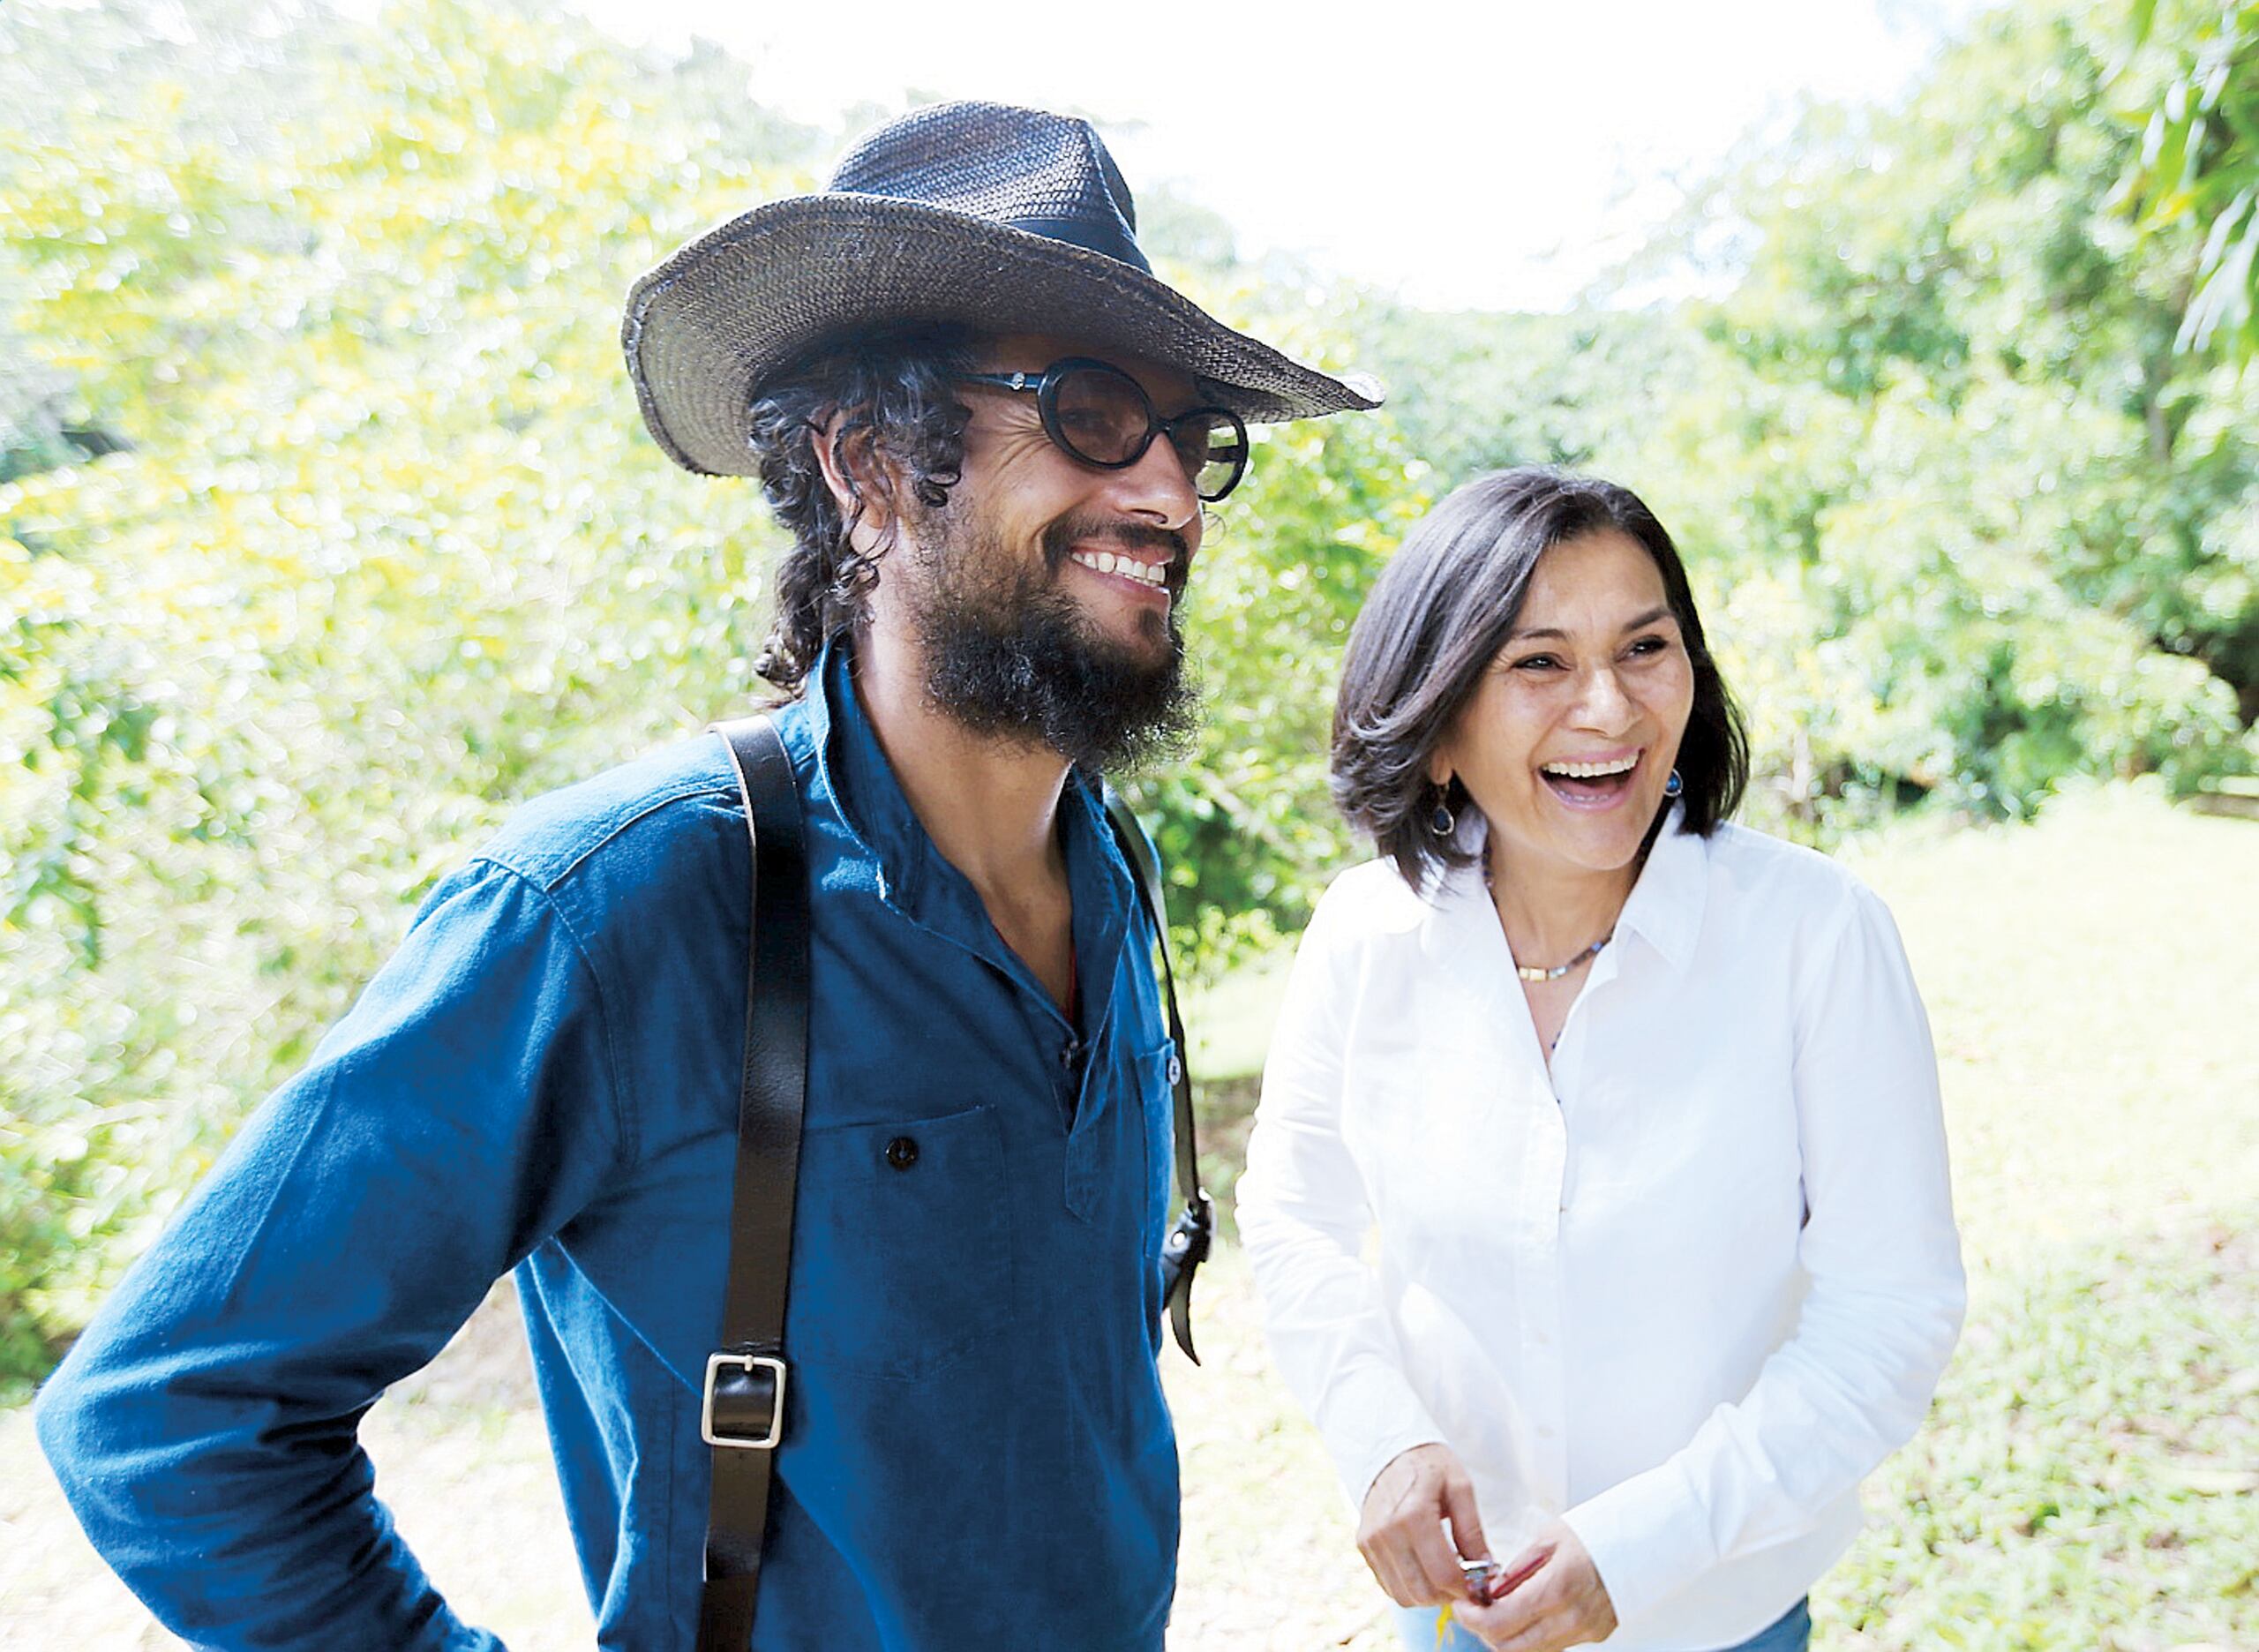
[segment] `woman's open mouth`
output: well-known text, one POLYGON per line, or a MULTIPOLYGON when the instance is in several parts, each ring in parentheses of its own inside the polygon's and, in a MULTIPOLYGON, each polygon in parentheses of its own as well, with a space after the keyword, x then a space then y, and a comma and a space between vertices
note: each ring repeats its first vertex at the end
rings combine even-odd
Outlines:
POLYGON ((1549 762, 1540 766, 1541 777, 1554 795, 1570 807, 1583 809, 1607 808, 1625 797, 1644 754, 1642 749, 1610 757, 1549 762))

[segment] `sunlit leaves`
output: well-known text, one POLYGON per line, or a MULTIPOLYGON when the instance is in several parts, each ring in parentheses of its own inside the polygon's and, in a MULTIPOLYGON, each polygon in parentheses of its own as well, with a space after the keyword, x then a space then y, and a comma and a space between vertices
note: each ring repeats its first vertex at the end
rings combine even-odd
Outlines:
MULTIPOLYGON (((619 358, 619 300, 631 278, 696 229, 810 179, 837 141, 746 105, 744 71, 711 49, 665 65, 520 5, 409 0, 367 24, 244 0, 181 8, 118 0, 94 9, 0 7, 0 1370, 58 1325, 201 1166, 246 1103, 298 1059, 390 946, 417 896, 512 806, 749 700, 775 533, 752 486, 687 477, 645 439, 619 358)), ((1476 469, 1530 461, 1586 466, 1638 487, 1676 532, 1756 740, 1753 818, 1820 837, 1925 797, 1982 815, 2027 813, 2068 775, 2159 770, 2177 785, 2251 763, 2259 654, 2259 389, 2172 349, 2204 237, 2177 220, 2137 236, 2109 192, 2143 139, 2111 103, 2137 97, 2198 11, 2160 4, 2157 49, 2113 83, 2101 23, 2051 5, 1990 14, 1899 107, 1814 110, 1790 140, 1758 145, 1701 206, 1732 270, 1718 300, 1559 317, 1419 316, 1277 261, 1257 273, 1232 261, 1227 226, 1164 204, 1152 226, 1191 267, 1168 272, 1218 313, 1306 360, 1381 372, 1391 411, 1263 431, 1249 483, 1217 512, 1186 610, 1210 717, 1192 759, 1137 786, 1170 866, 1172 920, 1201 970, 1292 929, 1354 845, 1327 802, 1325 761, 1340 650, 1373 575, 1426 505, 1476 469)), ((2210 126, 2179 167, 2245 155, 2210 126)))
POLYGON ((2161 46, 2173 54, 2173 71, 2148 113, 2137 160, 2127 169, 2119 199, 2136 207, 2145 228, 2193 224, 2203 241, 2194 289, 2188 296, 2177 341, 2184 349, 2217 349, 2240 365, 2259 354, 2259 4, 2252 0, 2195 0, 2169 9, 2177 28, 2162 41, 2155 0, 2135 7, 2132 32, 2138 41, 2161 46))
POLYGON ((1494 339, 1495 366, 1451 364, 1450 400, 1404 411, 1423 447, 1487 462, 1565 456, 1637 487, 1677 533, 1756 739, 1755 819, 1820 835, 1925 797, 1979 814, 2027 814, 2066 775, 2161 770, 2180 788, 2253 761, 2248 720, 2259 703, 2259 619, 2248 526, 2259 510, 2259 408, 2252 386, 2173 352, 2173 334, 2198 249, 2186 233, 2135 237, 2110 199, 2136 139, 2112 109, 2108 22, 2069 7, 2023 7, 1981 15, 1901 106, 1809 110, 1789 139, 1756 142, 1698 204, 1684 244, 1732 224, 1733 277, 1722 297, 1658 316, 1592 315, 1575 323, 1593 342, 1572 355, 1545 328, 1475 322, 1453 329, 1494 339), (1458 437, 1467 427, 1498 432, 1487 451, 1458 437))
POLYGON ((203 38, 88 94, 94 70, 57 11, 9 16, 11 85, 52 87, 38 118, 0 131, 5 319, 67 404, 48 419, 92 427, 122 450, 0 485, 1 1019, 11 1055, 0 1078, 0 1236, 25 1274, 8 1281, 0 1364, 20 1366, 25 1325, 70 1323, 78 1292, 134 1248, 133 1235, 194 1174, 248 1101, 296 1061, 394 942, 417 896, 519 799, 699 724, 748 691, 758 568, 774 543, 751 491, 685 477, 644 439, 618 354, 619 299, 632 275, 695 228, 804 180, 791 164, 727 143, 710 90, 625 57, 586 30, 440 1, 398 7, 346 42, 310 34, 287 94, 243 65, 264 49, 213 7, 203 38), (236 110, 197 73, 227 80, 272 118, 236 110))

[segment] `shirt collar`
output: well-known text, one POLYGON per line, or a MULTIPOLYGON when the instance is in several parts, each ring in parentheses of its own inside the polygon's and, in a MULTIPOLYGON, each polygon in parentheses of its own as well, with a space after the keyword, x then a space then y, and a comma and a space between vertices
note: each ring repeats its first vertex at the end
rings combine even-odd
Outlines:
POLYGON ((909 903, 929 874, 928 860, 939 858, 900 786, 856 691, 852 641, 844 632, 826 643, 811 674, 809 723, 818 768, 846 830, 878 868, 882 897, 898 903, 909 903))
MULTIPOLYGON (((1026 967, 1003 945, 971 883, 936 848, 904 794, 856 691, 852 637, 844 632, 826 645, 809 677, 807 720, 822 787, 829 793, 843 829, 875 868, 877 895, 901 913, 966 946, 1008 972, 1025 976, 1026 967)), ((1112 840, 1097 780, 1078 770, 1069 772, 1060 802, 1062 839, 1074 906, 1073 930, 1084 1015, 1093 1025, 1104 1018, 1113 967, 1124 942, 1134 891, 1132 875, 1112 840)))
POLYGON ((1640 934, 1674 966, 1683 966, 1692 955, 1707 902, 1708 845, 1707 839, 1685 830, 1683 806, 1674 802, 1616 926, 1617 935, 1640 934))
MULTIPOLYGON (((1692 957, 1707 897, 1707 840, 1684 830, 1683 807, 1674 802, 1618 918, 1615 936, 1640 935, 1676 968, 1692 957)), ((1478 935, 1485 945, 1498 928, 1479 860, 1488 830, 1478 810, 1467 809, 1456 832, 1456 845, 1476 857, 1475 863, 1446 873, 1426 892, 1428 949, 1437 956, 1464 961, 1478 935)))

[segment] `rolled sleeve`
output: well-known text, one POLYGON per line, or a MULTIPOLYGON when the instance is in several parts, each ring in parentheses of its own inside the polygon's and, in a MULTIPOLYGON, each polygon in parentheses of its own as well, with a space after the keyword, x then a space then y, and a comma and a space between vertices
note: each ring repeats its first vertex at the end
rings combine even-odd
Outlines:
POLYGON ((395 955, 302 1072, 254 1114, 171 1228, 137 1264, 41 1394, 34 1413, 42 1446, 93 1543, 169 1629, 200 1646, 227 1648, 484 1648, 499 1644, 449 1612, 392 1526, 356 1435, 359 1419, 387 1385, 435 1355, 496 1279, 582 1208, 621 1156, 624 1132, 600 991, 570 927, 541 890, 503 866, 477 861, 434 892, 395 955))

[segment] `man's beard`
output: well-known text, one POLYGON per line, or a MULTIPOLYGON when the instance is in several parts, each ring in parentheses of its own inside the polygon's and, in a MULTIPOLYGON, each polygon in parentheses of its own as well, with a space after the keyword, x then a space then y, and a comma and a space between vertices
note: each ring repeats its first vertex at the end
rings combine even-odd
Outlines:
POLYGON ((1044 533, 1041 567, 1022 563, 960 503, 925 516, 908 606, 927 655, 927 694, 933 703, 976 734, 1041 742, 1075 765, 1102 773, 1122 773, 1183 751, 1197 725, 1197 694, 1185 670, 1178 613, 1188 558, 1182 537, 1174 532, 1070 517, 1054 522, 1044 533), (1060 582, 1073 543, 1094 537, 1171 550, 1169 610, 1141 616, 1145 647, 1126 646, 1104 634, 1060 582))

